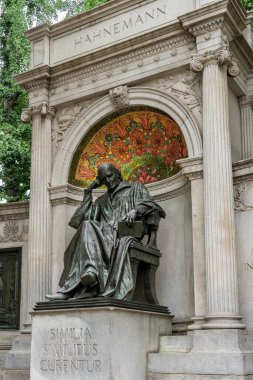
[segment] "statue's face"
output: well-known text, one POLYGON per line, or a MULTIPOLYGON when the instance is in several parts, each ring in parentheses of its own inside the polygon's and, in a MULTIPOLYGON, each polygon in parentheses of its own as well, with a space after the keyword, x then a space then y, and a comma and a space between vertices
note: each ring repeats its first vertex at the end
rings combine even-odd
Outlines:
POLYGON ((108 189, 111 190, 117 187, 121 181, 120 180, 118 173, 112 168, 101 168, 99 175, 99 177, 102 183, 107 186, 108 189))

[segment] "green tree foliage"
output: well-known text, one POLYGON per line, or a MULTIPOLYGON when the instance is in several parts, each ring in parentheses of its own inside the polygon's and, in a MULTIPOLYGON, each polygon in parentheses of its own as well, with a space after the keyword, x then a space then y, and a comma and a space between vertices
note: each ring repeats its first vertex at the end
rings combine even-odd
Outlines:
POLYGON ((57 19, 59 12, 65 11, 67 17, 92 8, 109 0, 87 0, 86 2, 79 0, 0 0, 0 12, 1 16, 0 21, 0 200, 15 201, 26 200, 28 195, 30 176, 31 124, 22 123, 20 120, 21 110, 28 106, 28 98, 26 92, 14 82, 13 76, 28 69, 29 65, 30 51, 30 45, 24 34, 27 29, 33 26, 47 22, 50 23, 57 19))
POLYGON ((242 0, 242 2, 246 10, 252 10, 253 8, 253 1, 251 0, 242 0))

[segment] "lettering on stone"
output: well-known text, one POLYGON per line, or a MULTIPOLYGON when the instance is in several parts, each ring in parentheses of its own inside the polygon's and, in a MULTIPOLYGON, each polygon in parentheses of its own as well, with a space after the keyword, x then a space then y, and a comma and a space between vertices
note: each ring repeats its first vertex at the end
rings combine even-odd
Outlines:
POLYGON ((84 376, 92 375, 93 376, 99 375, 102 371, 102 361, 99 352, 99 346, 94 339, 91 330, 88 328, 76 328, 52 328, 47 331, 47 335, 42 348, 42 353, 39 362, 39 371, 44 374, 47 373, 58 378, 57 376, 62 373, 72 375, 76 374, 84 376))
POLYGON ((81 49, 86 48, 90 45, 91 46, 98 41, 102 42, 108 39, 108 40, 113 36, 123 34, 127 31, 133 30, 138 27, 143 25, 147 25, 152 20, 157 20, 162 16, 166 15, 166 5, 164 4, 163 6, 152 9, 148 11, 144 11, 138 14, 127 19, 123 19, 119 22, 104 26, 97 30, 92 32, 86 32, 78 37, 74 39, 74 45, 75 49, 81 49))

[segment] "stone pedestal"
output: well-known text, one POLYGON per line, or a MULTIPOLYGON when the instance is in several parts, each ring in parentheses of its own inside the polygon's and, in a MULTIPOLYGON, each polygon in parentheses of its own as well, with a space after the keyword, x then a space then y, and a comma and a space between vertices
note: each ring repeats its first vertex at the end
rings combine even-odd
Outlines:
POLYGON ((33 314, 32 333, 31 380, 77 380, 81 379, 92 380, 127 380, 131 379, 142 380, 146 379, 147 359, 147 353, 158 351, 159 336, 165 334, 171 334, 171 317, 166 308, 157 307, 131 308, 131 303, 107 301, 102 300, 97 306, 92 306, 92 303, 83 301, 58 303, 61 309, 56 309, 57 304, 47 303, 41 304, 33 314))

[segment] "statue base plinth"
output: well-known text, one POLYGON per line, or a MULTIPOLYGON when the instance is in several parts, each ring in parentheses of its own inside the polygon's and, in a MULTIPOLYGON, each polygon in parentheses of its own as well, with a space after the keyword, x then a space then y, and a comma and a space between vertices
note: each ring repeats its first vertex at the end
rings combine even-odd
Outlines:
POLYGON ((131 379, 140 380, 145 379, 147 370, 147 353, 158 351, 159 335, 170 335, 172 331, 171 323, 172 317, 167 308, 156 305, 147 305, 115 300, 95 299, 93 300, 80 300, 49 302, 38 303, 32 315, 31 380, 70 380, 105 380, 114 379, 127 380, 131 379))

